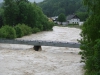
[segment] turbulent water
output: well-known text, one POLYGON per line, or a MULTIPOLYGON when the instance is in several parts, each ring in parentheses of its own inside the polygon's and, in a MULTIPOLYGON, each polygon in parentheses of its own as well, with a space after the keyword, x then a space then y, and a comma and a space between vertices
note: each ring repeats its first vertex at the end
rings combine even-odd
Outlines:
MULTIPOLYGON (((81 57, 78 53, 81 50, 77 48, 60 47, 57 47, 43 46, 41 51, 38 52, 33 50, 33 46, 25 45, 20 45, 4 44, 0 44, 0 75, 83 75, 84 72, 82 68, 83 68, 84 64, 82 63, 80 63, 81 57)), ((54 28, 53 26, 53 31, 47 31, 41 32, 27 36, 25 36, 21 38, 17 38, 17 39, 32 40, 41 40, 58 41, 75 42, 76 42, 78 41, 76 40, 81 38, 79 34, 80 34, 81 30, 80 29, 64 27, 59 27, 55 26, 54 28)))
POLYGON ((28 36, 26 36, 20 39, 36 40, 45 40, 56 41, 54 40, 59 41, 71 41, 76 42, 78 41, 76 40, 81 38, 79 34, 80 34, 81 30, 79 29, 74 28, 60 27, 56 27, 56 25, 53 29, 53 31, 48 31, 42 32, 28 36))

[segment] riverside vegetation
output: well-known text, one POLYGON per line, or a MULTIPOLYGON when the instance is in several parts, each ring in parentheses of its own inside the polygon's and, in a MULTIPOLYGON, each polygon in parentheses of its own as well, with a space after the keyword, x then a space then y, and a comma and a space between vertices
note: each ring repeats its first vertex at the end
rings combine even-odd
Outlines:
POLYGON ((85 5, 89 8, 88 9, 90 16, 84 24, 82 28, 81 36, 84 37, 80 40, 81 46, 82 47, 80 47, 82 51, 80 53, 82 56, 82 60, 85 64, 85 75, 100 75, 100 13, 97 12, 100 12, 100 0, 83 0, 85 5))
POLYGON ((40 7, 37 6, 35 2, 33 3, 31 3, 27 0, 4 0, 4 2, 1 8, 0 9, 0 38, 5 38, 12 39, 24 36, 24 35, 28 35, 32 33, 35 33, 40 31, 51 30, 54 25, 54 23, 48 20, 49 19, 45 16, 47 15, 44 15, 40 7))

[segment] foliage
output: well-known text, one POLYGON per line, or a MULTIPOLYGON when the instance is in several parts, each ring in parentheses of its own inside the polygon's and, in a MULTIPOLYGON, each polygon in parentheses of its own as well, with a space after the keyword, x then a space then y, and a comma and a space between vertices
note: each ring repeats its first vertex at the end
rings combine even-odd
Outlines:
POLYGON ((62 22, 66 21, 66 17, 62 12, 58 17, 58 21, 61 22, 61 26, 62 24, 62 22))
POLYGON ((75 14, 79 17, 81 21, 86 21, 86 20, 88 17, 88 12, 78 12, 75 14))
POLYGON ((44 25, 43 30, 45 31, 52 30, 52 29, 54 25, 54 23, 49 21, 50 22, 45 23, 47 22, 44 23, 47 25, 44 25))
POLYGON ((3 26, 0 30, 0 38, 5 38, 12 39, 16 38, 16 33, 13 27, 6 25, 7 26, 3 26))
POLYGON ((7 36, 7 30, 6 32, 5 28, 1 28, 0 31, 0 38, 6 38, 7 36))
POLYGON ((83 7, 79 7, 81 8, 76 11, 76 15, 80 18, 81 21, 86 21, 86 20, 89 16, 89 14, 87 10, 88 10, 86 6, 81 6, 83 7))
POLYGON ((39 3, 38 5, 42 8, 44 13, 49 17, 56 16, 60 14, 60 13, 64 13, 67 17, 67 15, 75 13, 79 10, 82 12, 84 11, 81 9, 85 9, 87 8, 83 8, 82 1, 83 0, 44 0, 44 1, 39 3))
POLYGON ((4 26, 3 25, 3 10, 4 9, 0 8, 0 27, 4 26))
POLYGON ((14 27, 15 28, 17 37, 21 37, 25 35, 28 35, 32 33, 32 28, 24 24, 19 24, 14 27))
POLYGON ((40 7, 37 6, 36 3, 31 3, 27 0, 4 0, 4 6, 3 4, 4 14, 4 19, 3 17, 4 24, 6 24, 12 26, 16 26, 18 24, 23 24, 27 25, 32 28, 37 28, 41 31, 45 30, 49 30, 47 29, 52 27, 47 27, 49 26, 49 22, 47 16, 44 15, 40 7))
POLYGON ((85 5, 88 6, 88 10, 90 14, 91 12, 91 15, 90 16, 84 24, 82 28, 82 31, 81 36, 84 37, 80 40, 81 46, 82 47, 80 47, 82 51, 80 53, 82 56, 82 60, 85 64, 85 75, 100 75, 100 59, 99 61, 100 55, 100 13, 97 12, 100 12, 99 7, 100 9, 100 0, 90 0, 86 1, 88 0, 83 0, 85 5))
POLYGON ((34 33, 40 32, 39 28, 33 28, 32 31, 34 33))
POLYGON ((48 18, 46 18, 48 17, 44 15, 40 7, 37 6, 36 3, 31 3, 27 0, 4 0, 4 3, 2 5, 3 8, 0 8, 0 28, 1 26, 0 33, 0 38, 5 38, 12 39, 17 37, 21 37, 25 35, 30 35, 28 34, 34 33, 45 30, 51 30, 53 26, 53 23, 49 22, 48 18), (2 25, 7 25, 5 26, 2 25))
POLYGON ((7 25, 13 26, 17 24, 16 23, 17 16, 19 13, 19 11, 17 10, 19 10, 17 5, 15 1, 13 0, 4 0, 4 6, 3 4, 4 14, 4 24, 7 25))
POLYGON ((49 21, 48 24, 48 30, 52 30, 52 29, 55 24, 53 22, 49 21))
POLYGON ((22 30, 21 29, 20 25, 18 25, 13 28, 15 29, 17 38, 22 37, 24 35, 22 30))

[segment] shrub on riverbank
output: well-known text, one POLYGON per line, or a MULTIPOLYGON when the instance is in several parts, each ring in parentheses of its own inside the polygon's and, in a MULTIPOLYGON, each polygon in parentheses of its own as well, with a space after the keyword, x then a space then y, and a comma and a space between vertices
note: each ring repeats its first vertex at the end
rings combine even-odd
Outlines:
POLYGON ((52 30, 52 29, 55 24, 54 23, 49 21, 48 24, 48 30, 52 30))
MULTIPOLYGON (((20 37, 34 33, 36 33, 42 31, 44 31, 36 27, 32 28, 27 25, 23 24, 19 24, 14 27, 7 25, 3 26, 0 30, 0 38, 2 38, 13 39, 17 37, 17 38, 21 38, 20 37)), ((45 29, 43 30, 51 30, 54 25, 52 22, 48 22, 46 26, 45 24, 45 29)))
POLYGON ((53 22, 47 21, 49 22, 45 23, 44 27, 43 25, 43 30, 45 31, 52 30, 52 29, 55 24, 53 22))
POLYGON ((15 28, 14 28, 16 32, 16 36, 18 37, 22 37, 23 35, 23 33, 20 27, 19 26, 15 26, 15 28))
POLYGON ((12 39, 16 38, 16 32, 13 27, 7 25, 3 26, 0 30, 0 38, 3 38, 12 39))
POLYGON ((34 33, 40 32, 40 29, 38 28, 33 28, 32 31, 34 33))
POLYGON ((86 1, 88 0, 83 0, 85 4, 86 5, 88 6, 89 16, 89 17, 85 23, 83 25, 81 35, 82 39, 80 41, 81 45, 80 47, 81 51, 80 53, 82 56, 82 61, 84 61, 85 65, 85 74, 83 75, 100 75, 100 13, 97 12, 100 12, 100 0, 92 0, 92 1, 90 0, 86 1), (95 7, 96 9, 93 8, 95 7))
POLYGON ((0 38, 2 38, 13 39, 17 37, 17 38, 27 35, 32 34, 32 28, 24 24, 19 24, 14 27, 7 25, 3 26, 0 30, 0 38))
POLYGON ((32 28, 24 24, 19 24, 14 27, 14 28, 16 32, 17 37, 20 37, 31 34, 32 32, 32 28))

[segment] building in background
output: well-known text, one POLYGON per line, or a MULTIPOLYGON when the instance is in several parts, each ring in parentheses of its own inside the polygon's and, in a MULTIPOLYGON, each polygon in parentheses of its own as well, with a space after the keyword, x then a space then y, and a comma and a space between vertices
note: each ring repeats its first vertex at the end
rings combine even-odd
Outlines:
MULTIPOLYGON (((79 17, 77 15, 73 14, 72 15, 68 15, 66 18, 66 21, 61 24, 66 25, 73 24, 74 25, 75 24, 80 26, 83 25, 84 22, 81 22, 79 17)), ((60 22, 58 20, 58 16, 54 16, 56 17, 51 17, 52 21, 57 24, 60 25, 60 22)))
POLYGON ((79 25, 80 20, 78 16, 74 14, 70 15, 68 15, 66 19, 68 25, 69 24, 78 24, 79 25))

